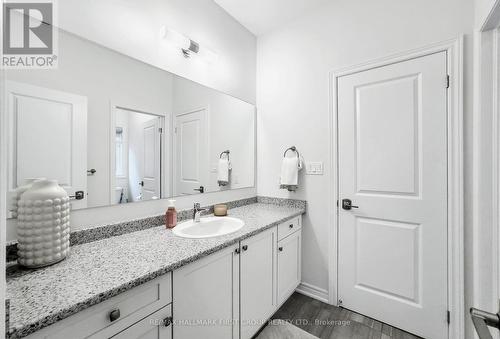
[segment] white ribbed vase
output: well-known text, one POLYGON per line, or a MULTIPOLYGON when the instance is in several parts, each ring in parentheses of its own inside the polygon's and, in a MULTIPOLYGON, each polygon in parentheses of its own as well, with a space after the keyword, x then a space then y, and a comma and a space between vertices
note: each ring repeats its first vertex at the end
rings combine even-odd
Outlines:
POLYGON ((11 209, 11 214, 12 218, 17 218, 17 213, 18 205, 21 195, 32 186, 33 183, 39 180, 45 180, 45 178, 28 178, 24 180, 24 185, 17 187, 13 194, 11 204, 12 204, 11 209))
POLYGON ((69 198, 65 190, 58 185, 57 181, 53 180, 41 180, 32 184, 32 186, 22 194, 18 204, 17 230, 18 248, 18 263, 23 266, 32 268, 41 267, 53 264, 62 260, 66 257, 69 251, 69 243, 70 225, 69 221, 70 209, 70 203, 69 198))

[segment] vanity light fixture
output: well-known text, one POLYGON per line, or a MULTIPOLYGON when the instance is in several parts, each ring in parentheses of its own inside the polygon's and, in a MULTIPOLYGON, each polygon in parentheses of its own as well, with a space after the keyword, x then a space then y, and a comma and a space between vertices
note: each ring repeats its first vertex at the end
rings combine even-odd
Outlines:
POLYGON ((162 38, 166 40, 170 44, 181 49, 181 50, 185 58, 190 58, 193 54, 203 59, 209 63, 212 63, 218 60, 218 55, 213 51, 203 46, 180 33, 165 26, 163 26, 160 33, 162 38))

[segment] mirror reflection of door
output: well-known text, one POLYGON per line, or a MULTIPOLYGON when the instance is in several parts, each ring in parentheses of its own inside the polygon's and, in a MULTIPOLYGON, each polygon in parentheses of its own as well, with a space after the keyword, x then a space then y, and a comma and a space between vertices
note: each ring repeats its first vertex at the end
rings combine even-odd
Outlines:
POLYGON ((202 108, 176 115, 174 124, 175 142, 174 140, 175 164, 174 195, 186 195, 203 193, 204 189, 208 181, 209 168, 208 163, 208 152, 209 148, 208 141, 208 108, 202 108))
POLYGON ((13 194, 16 188, 25 184, 25 180, 31 178, 44 178, 58 181, 59 185, 66 190, 69 196, 75 196, 75 192, 84 191, 83 199, 71 201, 72 209, 87 208, 87 97, 43 87, 35 86, 23 83, 7 81, 6 86, 8 104, 8 117, 10 126, 9 149, 9 194, 13 194))
POLYGON ((115 177, 113 190, 114 204, 161 199, 161 169, 162 137, 164 118, 156 115, 120 108, 116 108, 114 148, 115 158, 115 177))

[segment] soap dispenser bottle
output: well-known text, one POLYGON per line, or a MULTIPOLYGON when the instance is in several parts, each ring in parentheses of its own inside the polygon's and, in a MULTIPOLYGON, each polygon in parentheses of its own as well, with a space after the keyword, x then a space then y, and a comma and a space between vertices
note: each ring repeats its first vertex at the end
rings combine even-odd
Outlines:
POLYGON ((165 222, 166 228, 170 229, 175 227, 177 223, 177 212, 175 208, 175 200, 169 200, 169 203, 168 208, 165 215, 165 222))

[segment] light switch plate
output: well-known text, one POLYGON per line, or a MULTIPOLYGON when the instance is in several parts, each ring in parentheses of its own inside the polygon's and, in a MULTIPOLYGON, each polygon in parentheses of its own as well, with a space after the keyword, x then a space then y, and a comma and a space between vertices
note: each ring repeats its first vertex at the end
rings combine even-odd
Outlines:
POLYGON ((306 174, 309 175, 323 175, 324 173, 324 169, 323 162, 307 162, 306 167, 306 174))

